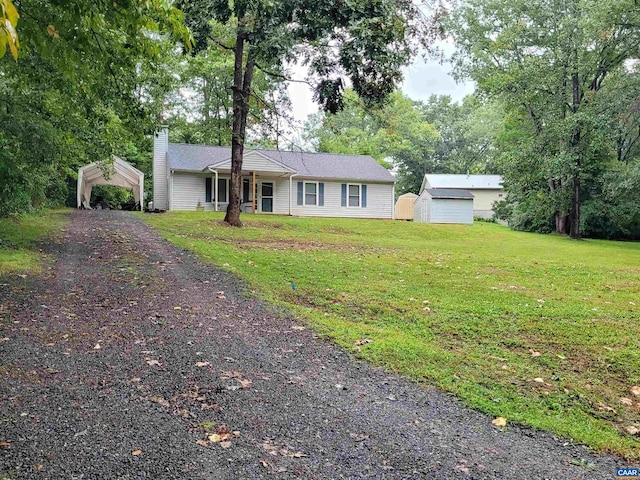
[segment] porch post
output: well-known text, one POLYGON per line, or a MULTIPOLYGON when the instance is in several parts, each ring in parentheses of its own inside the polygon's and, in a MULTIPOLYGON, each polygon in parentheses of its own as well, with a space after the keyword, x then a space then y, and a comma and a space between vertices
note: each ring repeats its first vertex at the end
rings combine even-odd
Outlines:
POLYGON ((215 193, 215 197, 214 208, 217 213, 218 209, 218 194, 219 196, 218 189, 218 172, 219 171, 215 170, 213 172, 215 176, 215 185, 214 189, 215 193))
POLYGON ((256 172, 254 171, 252 172, 253 182, 253 212, 251 213, 257 213, 257 193, 256 176, 256 172))

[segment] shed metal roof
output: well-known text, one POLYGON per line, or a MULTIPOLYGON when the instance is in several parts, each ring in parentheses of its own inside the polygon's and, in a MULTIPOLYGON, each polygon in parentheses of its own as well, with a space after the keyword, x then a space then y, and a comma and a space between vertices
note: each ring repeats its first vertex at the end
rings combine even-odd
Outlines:
POLYGON ((469 191, 460 189, 452 189, 433 188, 429 189, 426 189, 427 193, 434 199, 466 199, 473 200, 474 196, 469 191))
MULTIPOLYGON (((298 176, 312 178, 325 179, 355 180, 391 183, 395 182, 393 175, 370 156, 356 155, 343 155, 324 153, 311 153, 307 152, 258 149, 245 149, 245 152, 254 151, 274 161, 285 165, 296 171, 298 176)), ((169 144, 168 155, 169 169, 176 170, 200 172, 209 166, 219 164, 230 159, 231 155, 231 148, 205 145, 179 144, 169 144)))
POLYGON ((502 177, 499 175, 465 175, 443 174, 426 174, 424 185, 426 188, 425 182, 431 188, 467 189, 502 189, 502 177))

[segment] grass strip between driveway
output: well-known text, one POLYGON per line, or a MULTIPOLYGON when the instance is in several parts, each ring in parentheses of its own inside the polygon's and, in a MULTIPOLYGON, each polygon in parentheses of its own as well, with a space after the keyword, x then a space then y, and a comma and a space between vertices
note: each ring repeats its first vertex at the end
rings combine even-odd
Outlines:
POLYGON ((495 224, 477 223, 473 226, 416 224, 406 222, 243 215, 244 228, 224 226, 221 213, 171 212, 161 215, 139 214, 165 238, 218 266, 244 277, 258 294, 269 302, 286 306, 302 316, 321 333, 365 359, 423 382, 456 394, 470 406, 511 421, 550 431, 603 452, 613 452, 634 461, 640 458, 640 437, 632 433, 640 427, 640 388, 640 348, 640 244, 590 240, 576 242, 560 236, 520 233, 495 224))
POLYGON ((59 232, 68 221, 67 216, 70 210, 63 210, 48 210, 37 213, 28 214, 12 217, 0 218, 0 274, 19 273, 38 273, 41 267, 43 256, 34 243, 59 232))

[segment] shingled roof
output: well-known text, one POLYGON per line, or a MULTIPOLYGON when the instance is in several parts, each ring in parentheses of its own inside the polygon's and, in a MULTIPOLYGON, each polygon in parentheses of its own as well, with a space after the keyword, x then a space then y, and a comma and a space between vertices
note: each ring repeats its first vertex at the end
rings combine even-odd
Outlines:
MULTIPOLYGON (((396 180, 391 173, 370 156, 356 155, 340 155, 336 154, 257 149, 245 149, 245 152, 255 151, 296 171, 298 176, 311 178, 345 180, 353 180, 392 183, 396 180)), ((231 156, 231 148, 205 145, 179 144, 169 144, 168 155, 169 168, 173 170, 201 172, 209 166, 229 160, 231 156)))
POLYGON ((431 197, 435 199, 469 199, 471 200, 475 197, 469 191, 460 189, 454 189, 432 188, 426 190, 431 197))

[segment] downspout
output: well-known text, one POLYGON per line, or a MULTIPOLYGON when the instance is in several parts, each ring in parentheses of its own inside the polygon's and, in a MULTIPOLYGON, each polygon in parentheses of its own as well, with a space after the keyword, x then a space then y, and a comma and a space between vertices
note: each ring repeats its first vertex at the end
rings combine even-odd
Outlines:
POLYGON ((214 193, 215 197, 214 204, 214 208, 217 213, 218 209, 218 172, 210 167, 207 167, 208 171, 214 174, 215 178, 214 193))

